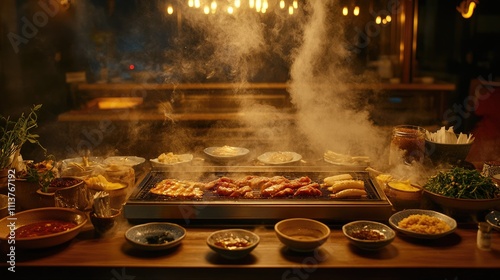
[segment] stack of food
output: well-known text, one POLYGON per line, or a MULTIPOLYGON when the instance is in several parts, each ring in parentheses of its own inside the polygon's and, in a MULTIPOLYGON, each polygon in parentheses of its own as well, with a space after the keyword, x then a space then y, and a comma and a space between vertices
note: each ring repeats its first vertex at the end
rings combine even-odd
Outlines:
POLYGON ((331 192, 330 197, 335 198, 359 198, 367 195, 364 184, 364 180, 358 180, 354 179, 352 175, 348 174, 340 174, 342 175, 337 175, 324 178, 324 182, 323 186, 327 188, 331 192))

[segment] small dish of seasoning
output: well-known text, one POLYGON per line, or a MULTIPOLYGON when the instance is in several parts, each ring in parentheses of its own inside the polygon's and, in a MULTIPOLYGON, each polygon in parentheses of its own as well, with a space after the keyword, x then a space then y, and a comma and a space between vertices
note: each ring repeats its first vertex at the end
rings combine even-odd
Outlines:
POLYGON ((163 222, 154 222, 152 223, 141 224, 132 227, 126 231, 125 236, 126 240, 135 248, 143 250, 154 251, 161 250, 165 250, 179 245, 186 235, 186 230, 182 227, 176 224, 163 222))
POLYGON ((350 241, 353 245, 361 249, 368 250, 377 250, 382 248, 390 244, 394 240, 395 236, 395 232, 388 226, 379 222, 360 220, 361 221, 356 221, 345 224, 342 228, 344 234, 350 241))
POLYGON ((258 244, 261 238, 256 234, 250 231, 241 229, 227 229, 214 232, 207 238, 207 245, 214 251, 223 257, 227 259, 240 259, 248 255, 258 244))

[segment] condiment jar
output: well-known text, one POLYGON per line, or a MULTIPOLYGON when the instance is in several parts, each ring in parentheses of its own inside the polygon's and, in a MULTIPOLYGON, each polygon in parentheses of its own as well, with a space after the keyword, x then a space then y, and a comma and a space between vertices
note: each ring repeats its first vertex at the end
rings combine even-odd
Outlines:
POLYGON ((488 223, 484 222, 479 222, 478 226, 477 239, 477 247, 482 250, 490 250, 491 248, 491 227, 488 223))
POLYGON ((425 129, 417 126, 407 125, 400 125, 393 128, 390 146, 389 165, 410 164, 414 162, 423 163, 425 151, 425 129))

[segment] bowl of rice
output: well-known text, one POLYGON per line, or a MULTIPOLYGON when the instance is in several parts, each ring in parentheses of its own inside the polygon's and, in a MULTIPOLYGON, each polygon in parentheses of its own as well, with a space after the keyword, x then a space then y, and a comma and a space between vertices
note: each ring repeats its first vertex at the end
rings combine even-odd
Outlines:
POLYGON ((457 226, 457 222, 452 218, 444 214, 432 210, 414 209, 406 209, 393 214, 389 219, 389 224, 400 233, 412 237, 424 239, 435 239, 443 237, 454 232, 457 226))

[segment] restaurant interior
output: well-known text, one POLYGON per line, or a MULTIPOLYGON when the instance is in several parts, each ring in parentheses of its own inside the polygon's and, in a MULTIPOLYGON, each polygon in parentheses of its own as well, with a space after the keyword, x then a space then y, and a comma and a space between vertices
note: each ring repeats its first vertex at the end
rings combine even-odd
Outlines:
MULTIPOLYGON (((269 1, 269 8, 249 13, 225 11, 231 6, 220 3, 212 11, 208 1, 64 1, 3 1, 2 56, 0 67, 4 100, 1 105, 3 115, 18 115, 34 104, 44 104, 39 113, 40 133, 52 139, 43 144, 60 159, 77 155, 79 143, 85 138, 80 127, 96 127, 95 120, 106 118, 119 128, 104 136, 103 145, 89 148, 99 153, 111 153, 153 155, 142 149, 144 141, 161 142, 158 149, 148 151, 155 154, 162 150, 189 149, 181 146, 188 139, 190 145, 204 145, 208 139, 222 141, 228 137, 268 142, 281 137, 270 134, 280 124, 255 122, 251 116, 253 112, 270 112, 286 119, 298 111, 317 111, 318 104, 299 104, 318 93, 306 83, 324 84, 324 79, 336 78, 335 85, 320 89, 329 100, 347 99, 343 107, 365 113, 366 123, 382 128, 402 124, 412 124, 429 127, 454 126, 456 132, 470 133, 478 123, 477 104, 467 105, 472 80, 493 81, 498 80, 498 3, 494 1, 481 1, 470 18, 464 18, 458 10, 460 1, 414 1, 414 6, 401 1, 336 1, 327 7, 321 21, 309 23, 325 26, 324 34, 316 34, 325 45, 321 50, 311 49, 317 44, 313 37, 301 38, 309 12, 302 1, 269 1), (300 66, 317 60, 324 61, 324 66, 300 66), (245 109, 246 120, 231 115, 245 109), (60 131, 70 132, 54 139, 49 136, 60 131), (313 67, 310 73, 300 73, 303 67, 313 67), (116 108, 125 109, 129 116, 125 118, 116 108), (146 137, 149 131, 155 131, 153 139, 146 137), (117 151, 105 151, 112 146, 117 151)), ((27 156, 38 157, 30 152, 26 146, 27 156)))
MULTIPOLYGON (((244 279, 321 279, 335 275, 340 279, 471 279, 500 271, 500 190, 491 205, 484 203, 472 213, 442 208, 438 201, 419 199, 418 204, 399 204, 388 195, 388 181, 381 181, 381 173, 411 180, 425 196, 430 174, 456 167, 480 172, 488 178, 500 173, 500 23, 500 1, 492 0, 40 0, 1 0, 0 5, 0 116, 14 118, 36 111, 35 140, 22 145, 20 162, 41 162, 50 158, 64 171, 76 159, 85 162, 65 175, 82 178, 89 187, 86 167, 103 164, 100 159, 146 160, 126 169, 134 175, 119 179, 128 186, 126 196, 119 206, 120 223, 114 226, 112 237, 100 233, 91 215, 79 234, 63 244, 30 250, 15 249, 18 275, 27 276, 29 271, 41 271, 51 279, 61 266, 68 268, 63 277, 106 279, 170 279, 169 275, 197 279, 237 277, 244 279), (361 202, 290 201, 257 198, 238 200, 217 199, 217 179, 252 174, 260 178, 276 176, 311 178, 326 192, 327 178, 348 173, 366 183, 361 202), (343 225, 354 220, 372 220, 388 224, 400 210, 427 208, 452 217, 456 228, 450 237, 413 239, 398 232, 393 243, 379 250, 357 250, 344 236, 343 225), (400 166, 394 163, 392 146, 400 125, 422 129, 427 137, 450 129, 457 142, 465 136, 464 152, 452 148, 442 162, 426 137, 425 156, 405 156, 400 166), (313 252, 296 251, 277 246, 276 221, 301 217, 322 221, 329 225, 329 240, 313 252), (182 245, 165 250, 138 249, 124 236, 132 226, 157 221, 174 223, 187 229, 182 245), (237 260, 211 253, 208 235, 216 230, 239 227, 260 234, 260 243, 251 254, 237 260), (163 200, 144 190, 153 182, 162 183, 166 176, 172 180, 209 181, 214 191, 200 200, 178 201, 163 200), (478 224, 486 224, 485 215, 496 215, 497 227, 488 229, 491 250, 479 250, 478 224), (210 152, 221 148, 233 148, 244 153, 230 160, 210 152), (264 156, 272 152, 293 154, 282 165, 264 156), (174 164, 161 162, 162 157, 190 156, 174 164), (357 163, 336 162, 342 157, 357 163), (445 259, 442 263, 428 260, 437 257, 445 259)), ((10 268, 8 250, 7 259, 1 267, 3 275, 10 268)), ((33 208, 20 206, 15 213, 33 208)), ((9 194, 9 188, 3 188, 1 194, 9 194)), ((112 174, 106 168, 101 174, 112 174)))

